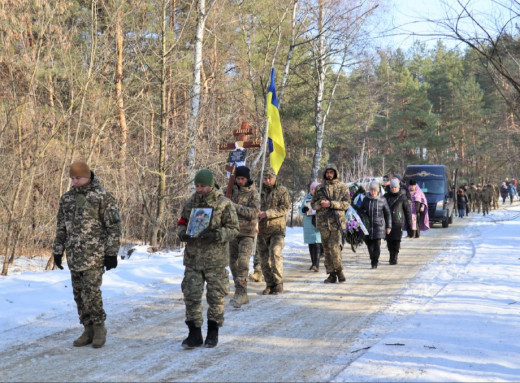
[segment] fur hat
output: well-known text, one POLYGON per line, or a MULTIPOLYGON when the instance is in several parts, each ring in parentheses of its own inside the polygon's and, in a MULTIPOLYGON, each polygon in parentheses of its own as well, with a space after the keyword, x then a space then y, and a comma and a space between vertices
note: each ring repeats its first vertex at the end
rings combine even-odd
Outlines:
POLYGON ((244 177, 248 179, 246 180, 251 180, 250 177, 250 170, 248 167, 244 166, 240 166, 235 169, 235 177, 244 177))
POLYGON ((74 162, 70 167, 69 172, 69 176, 72 177, 79 177, 90 178, 91 176, 91 171, 86 163, 81 161, 77 161, 79 162, 74 162))
POLYGON ((214 177, 211 171, 207 169, 203 169, 199 171, 198 171, 195 176, 194 181, 195 184, 201 184, 201 185, 214 187, 215 186, 214 177))
POLYGON ((273 178, 277 176, 276 173, 273 168, 269 167, 267 167, 264 171, 263 177, 266 178, 273 178))

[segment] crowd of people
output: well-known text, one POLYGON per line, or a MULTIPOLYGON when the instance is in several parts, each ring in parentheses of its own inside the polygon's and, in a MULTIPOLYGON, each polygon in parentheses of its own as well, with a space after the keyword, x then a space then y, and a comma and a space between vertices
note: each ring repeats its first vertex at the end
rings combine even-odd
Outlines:
MULTIPOLYGON (((215 182, 213 173, 207 169, 198 170, 194 178, 195 191, 184 204, 177 226, 177 237, 185 244, 183 262, 185 269, 181 286, 185 304, 186 322, 189 332, 187 338, 182 341, 182 347, 190 349, 202 346, 210 348, 217 346, 219 329, 224 324, 225 298, 229 291, 228 265, 234 282, 234 295, 229 304, 236 308, 249 303, 247 287, 249 281, 261 282, 262 276, 266 284, 262 295, 280 295, 284 290, 283 250, 286 231, 286 217, 291 205, 287 188, 279 183, 274 169, 268 167, 263 174, 261 192, 257 190, 246 165, 236 168, 231 199, 226 197, 215 182), (208 306, 206 339, 202 335, 203 316, 202 299, 205 288, 208 306), (254 272, 248 276, 250 256, 254 253, 254 272)), ((346 239, 361 238, 365 243, 370 257, 372 269, 377 269, 381 253, 381 240, 386 239, 390 265, 396 265, 404 231, 411 238, 419 238, 421 232, 429 229, 428 206, 425 194, 413 179, 406 185, 399 174, 384 178, 382 186, 377 180, 368 184, 368 191, 356 184, 350 186, 340 180, 337 166, 328 163, 323 170, 322 182, 312 182, 299 210, 303 218, 303 240, 308 245, 311 261, 310 271, 319 272, 322 257, 327 277, 323 283, 342 283, 346 281, 341 258, 341 251, 346 239)), ((79 319, 84 328, 82 334, 72 343, 76 348, 91 344, 95 348, 103 347, 106 341, 105 314, 100 289, 104 272, 117 267, 117 257, 120 246, 121 220, 115 198, 101 184, 97 177, 85 162, 74 162, 70 168, 72 188, 61 197, 58 211, 56 236, 53 246, 53 258, 56 266, 63 270, 62 259, 66 252, 79 319)), ((486 185, 462 185, 457 192, 458 216, 462 218, 472 212, 488 214, 491 207, 497 208, 499 194, 505 203, 508 196, 511 204, 516 194, 517 181, 506 179, 499 189, 490 183, 486 185)))

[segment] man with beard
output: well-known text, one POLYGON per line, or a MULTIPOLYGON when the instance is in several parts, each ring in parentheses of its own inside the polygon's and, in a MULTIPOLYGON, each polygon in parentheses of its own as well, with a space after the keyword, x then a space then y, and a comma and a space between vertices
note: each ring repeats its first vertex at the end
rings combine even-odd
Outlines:
POLYGON ((231 300, 231 304, 236 308, 240 308, 243 304, 248 304, 249 300, 247 294, 247 278, 249 267, 249 261, 252 251, 260 207, 260 198, 253 182, 250 177, 250 169, 245 166, 238 166, 235 171, 235 181, 231 198, 237 213, 240 228, 238 236, 230 242, 230 268, 233 276, 235 287, 235 292, 234 296, 231 300))
POLYGON ((341 247, 342 231, 346 229, 346 222, 345 211, 349 208, 351 201, 349 188, 346 184, 339 181, 337 168, 334 164, 330 164, 325 167, 323 174, 323 182, 318 186, 312 199, 311 204, 316 213, 317 228, 319 229, 322 241, 324 256, 324 260, 326 271, 329 275, 324 283, 346 282, 343 270, 341 259, 341 247))

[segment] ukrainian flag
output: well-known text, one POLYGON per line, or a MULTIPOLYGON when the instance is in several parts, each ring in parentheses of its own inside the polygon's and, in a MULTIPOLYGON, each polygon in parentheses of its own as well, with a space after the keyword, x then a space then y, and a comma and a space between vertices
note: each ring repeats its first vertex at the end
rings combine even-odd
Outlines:
POLYGON ((285 158, 285 148, 284 141, 278 107, 278 101, 276 95, 274 79, 275 70, 272 67, 271 76, 271 83, 268 90, 266 108, 268 123, 268 144, 270 159, 270 166, 274 169, 277 174, 285 158))

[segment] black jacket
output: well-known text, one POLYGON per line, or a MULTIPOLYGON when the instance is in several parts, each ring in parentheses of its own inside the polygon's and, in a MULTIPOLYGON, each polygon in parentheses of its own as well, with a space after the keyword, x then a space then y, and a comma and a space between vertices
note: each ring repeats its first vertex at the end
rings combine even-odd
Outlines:
POLYGON ((403 225, 406 221, 406 227, 412 227, 412 219, 411 212, 410 203, 405 193, 401 190, 396 193, 389 192, 385 194, 385 200, 386 199, 390 209, 392 218, 392 229, 391 233, 387 236, 387 240, 401 240, 402 236, 403 225))
POLYGON ((466 207, 468 203, 468 199, 466 195, 464 194, 457 194, 457 206, 458 210, 466 209, 466 207))
POLYGON ((392 229, 392 219, 389 206, 385 198, 381 196, 373 197, 368 193, 367 193, 360 207, 361 211, 368 216, 369 223, 367 228, 369 232, 368 239, 382 239, 386 237, 386 229, 392 229))

